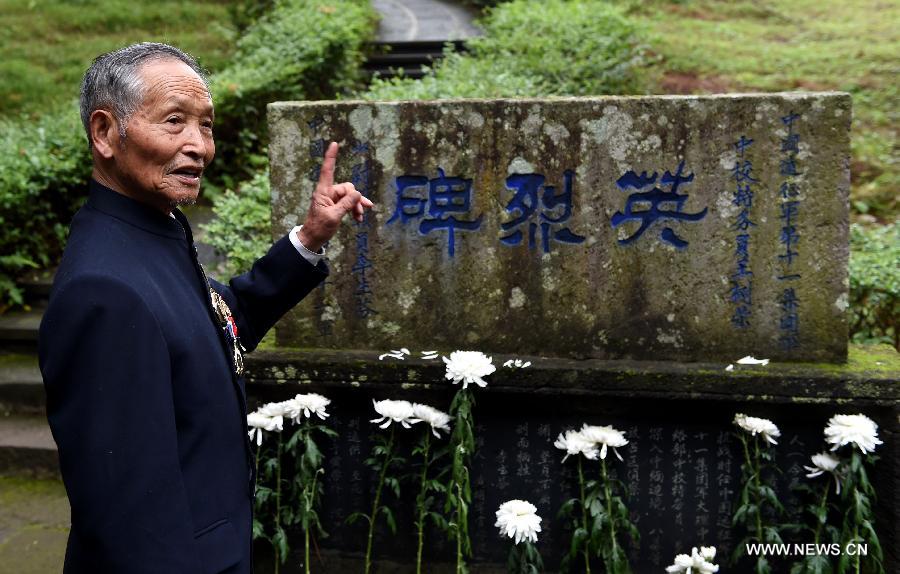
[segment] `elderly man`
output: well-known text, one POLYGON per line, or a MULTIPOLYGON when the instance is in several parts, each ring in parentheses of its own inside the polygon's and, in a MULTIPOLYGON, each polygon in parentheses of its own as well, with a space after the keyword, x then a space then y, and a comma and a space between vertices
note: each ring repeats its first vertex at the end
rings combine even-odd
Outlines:
POLYGON ((72 524, 65 562, 65 573, 251 573, 251 514, 254 483, 246 425, 245 391, 241 377, 243 351, 253 349, 269 328, 328 275, 320 250, 348 212, 360 220, 371 203, 348 183, 332 184, 337 144, 330 144, 305 222, 279 241, 246 273, 224 285, 207 278, 198 261, 189 224, 177 206, 195 201, 203 173, 214 157, 213 106, 203 73, 191 57, 169 45, 144 43, 97 57, 83 79, 80 110, 94 160, 89 199, 73 220, 69 241, 40 331, 40 363, 45 382, 49 423, 59 448, 60 466, 72 508, 72 524))

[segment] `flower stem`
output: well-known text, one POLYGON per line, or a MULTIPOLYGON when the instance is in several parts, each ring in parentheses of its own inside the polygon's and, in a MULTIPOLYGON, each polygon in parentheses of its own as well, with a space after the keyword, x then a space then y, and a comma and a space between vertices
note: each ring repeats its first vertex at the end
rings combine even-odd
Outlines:
POLYGON ((582 516, 582 523, 585 535, 583 555, 584 555, 585 567, 585 573, 590 574, 589 540, 590 540, 588 529, 588 510, 586 504, 586 500, 584 486, 584 481, 582 465, 582 459, 580 455, 578 455, 578 473, 580 492, 582 516))
POLYGON ((457 492, 457 511, 456 509, 457 525, 456 547, 457 557, 456 574, 464 574, 465 570, 464 565, 464 559, 462 547, 463 542, 462 539, 461 522, 463 517, 462 508, 463 501, 462 490, 462 486, 458 483, 456 484, 457 492))
MULTIPOLYGON (((276 510, 274 519, 275 525, 274 535, 277 536, 281 529, 280 523, 281 503, 281 465, 282 443, 282 433, 278 433, 277 457, 276 480, 276 510)), ((274 573, 278 574, 280 569, 281 559, 279 548, 276 545, 275 552, 275 562, 274 573)))
POLYGON ((612 497, 607 471, 605 459, 601 459, 602 476, 607 509, 607 517, 610 526, 611 548, 613 550, 612 555, 615 556, 618 554, 615 550, 617 546, 615 523, 612 511, 611 497, 612 497))
POLYGON ((257 448, 255 459, 255 467, 254 478, 256 482, 258 482, 260 457, 261 457, 261 443, 257 448))
POLYGON ((365 560, 365 574, 369 574, 371 570, 371 557, 375 526, 377 514, 380 507, 381 492, 384 484, 387 471, 390 465, 393 453, 394 437, 395 429, 392 425, 384 462, 380 473, 375 495, 372 512, 370 516, 368 536, 365 560))
MULTIPOLYGON (((305 487, 304 497, 305 511, 304 546, 304 564, 305 574, 310 574, 310 528, 312 524, 310 519, 310 515, 315 502, 316 487, 318 472, 314 470, 312 480, 312 484, 305 487)), ((306 445, 311 430, 307 419, 304 430, 303 438, 306 445)))
MULTIPOLYGON (((827 509, 827 503, 830 487, 830 481, 826 480, 823 489, 821 500, 819 507, 820 511, 823 511, 827 509)), ((814 535, 814 544, 819 544, 821 532, 824 522, 819 520, 818 514, 816 517, 817 523, 814 535)))
POLYGON ((423 462, 420 480, 421 485, 418 500, 418 539, 416 569, 416 574, 421 574, 422 559, 424 539, 425 515, 424 501, 427 493, 427 472, 429 461, 430 437, 430 431, 426 428, 425 435, 425 441, 423 451, 423 462))
POLYGON ((757 535, 759 543, 764 543, 762 525, 762 504, 760 491, 761 489, 761 473, 760 454, 759 439, 754 436, 754 455, 755 459, 754 464, 755 482, 756 486, 755 490, 756 512, 757 535))

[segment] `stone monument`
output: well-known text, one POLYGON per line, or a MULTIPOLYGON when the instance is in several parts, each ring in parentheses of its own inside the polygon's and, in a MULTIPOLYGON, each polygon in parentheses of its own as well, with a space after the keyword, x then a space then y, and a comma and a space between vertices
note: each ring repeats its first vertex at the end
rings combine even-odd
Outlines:
MULTIPOLYGON (((472 461, 472 573, 502 572, 506 549, 492 524, 496 505, 511 498, 529 498, 545 521, 539 544, 548 572, 556 571, 571 537, 569 525, 556 514, 578 485, 553 442, 557 434, 585 423, 614 425, 630 439, 613 469, 630 491, 629 511, 643 538, 627 550, 634 572, 658 572, 692 546, 715 545, 726 558, 739 540, 731 525, 743 454, 731 423, 736 411, 771 418, 783 433, 773 453, 780 470, 775 491, 790 511, 802 505, 791 488, 804 479, 809 457, 825 448, 821 430, 831 414, 864 412, 883 428, 884 455, 872 477, 879 493, 878 526, 888 570, 898 564, 898 430, 900 361, 893 349, 847 348, 850 96, 836 93, 753 95, 416 102, 288 102, 269 105, 273 233, 278 237, 302 219, 329 140, 342 144, 335 179, 351 182, 378 205, 363 222, 346 225, 326 248, 332 273, 322 287, 277 326, 277 348, 247 355, 248 391, 258 403, 287 398, 298 392, 320 392, 332 399, 330 425, 341 437, 326 446, 322 518, 330 537, 319 541, 315 572, 359 571, 366 528, 343 519, 370 506, 375 477, 363 463, 373 447, 372 399, 414 399, 447 411, 456 387, 445 381, 442 355, 461 348, 490 354, 497 368, 485 389, 476 389, 476 453, 472 461), (747 354, 774 360, 771 365, 725 367, 747 354)), ((398 535, 378 529, 375 538, 380 572, 409 572, 412 557, 410 500, 396 502, 398 535)), ((445 536, 429 532, 428 572, 452 572, 453 550, 445 536)))
POLYGON ((613 359, 728 360, 748 353, 777 359, 840 362, 846 360, 850 97, 843 93, 679 97, 469 101, 398 103, 345 102, 272 104, 270 108, 273 221, 278 235, 302 219, 328 140, 342 144, 336 176, 350 181, 379 206, 362 224, 346 228, 327 246, 333 274, 327 284, 279 326, 279 344, 379 350, 407 345, 413 340, 425 347, 490 349, 499 352, 613 359))

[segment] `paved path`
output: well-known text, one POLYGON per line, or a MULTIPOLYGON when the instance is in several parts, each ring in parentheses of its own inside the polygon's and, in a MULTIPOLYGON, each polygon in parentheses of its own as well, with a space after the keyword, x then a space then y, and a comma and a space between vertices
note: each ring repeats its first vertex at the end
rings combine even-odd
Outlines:
POLYGON ((61 572, 69 526, 69 507, 64 488, 59 481, 0 477, 0 570, 0 574, 44 574, 61 572))
POLYGON ((455 3, 436 0, 372 0, 372 4, 382 17, 379 27, 377 40, 382 42, 421 41, 440 41, 464 39, 482 33, 472 23, 475 13, 455 3))

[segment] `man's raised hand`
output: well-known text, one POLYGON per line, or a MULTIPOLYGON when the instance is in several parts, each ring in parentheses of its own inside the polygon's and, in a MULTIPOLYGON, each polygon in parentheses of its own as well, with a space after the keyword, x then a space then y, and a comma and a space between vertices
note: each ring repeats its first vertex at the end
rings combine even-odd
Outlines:
POLYGON ((344 215, 350 212, 357 221, 362 221, 365 209, 371 208, 374 204, 355 189, 354 184, 347 182, 334 184, 334 173, 338 149, 337 142, 331 142, 326 150, 318 182, 314 191, 307 216, 302 228, 298 233, 298 237, 303 246, 314 252, 318 252, 321 248, 336 232, 344 215))

